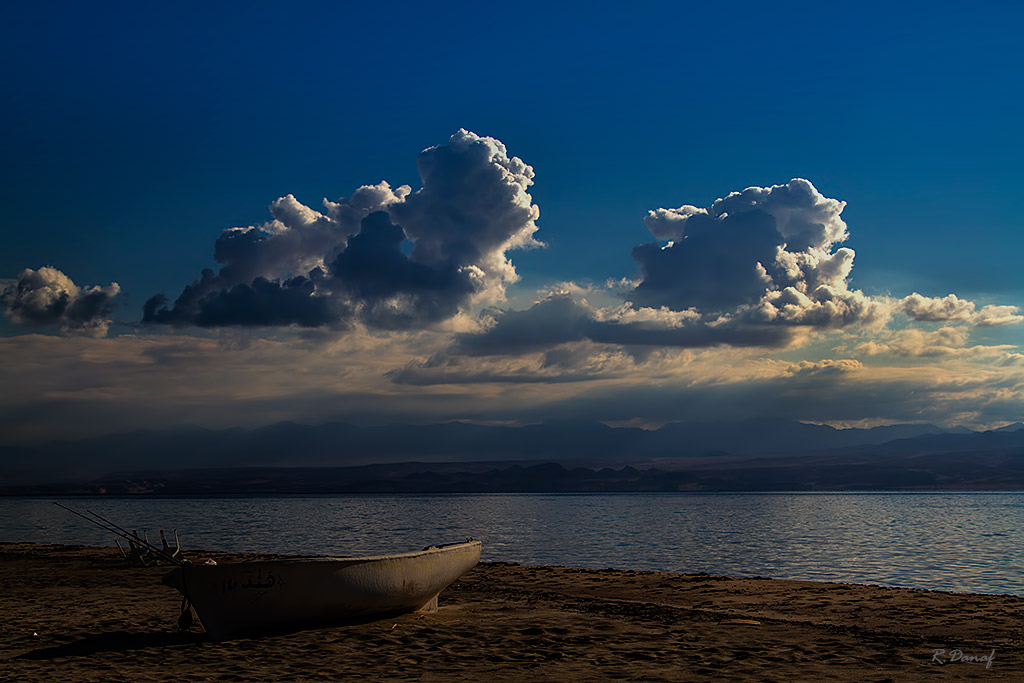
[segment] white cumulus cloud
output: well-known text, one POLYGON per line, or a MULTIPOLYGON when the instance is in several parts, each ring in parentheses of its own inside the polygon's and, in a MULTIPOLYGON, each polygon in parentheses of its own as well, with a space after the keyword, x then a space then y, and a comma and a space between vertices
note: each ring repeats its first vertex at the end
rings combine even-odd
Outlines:
POLYGON ((510 154, 500 141, 461 129, 444 144, 421 151, 417 162, 423 186, 414 192, 406 185, 394 189, 386 182, 359 187, 349 198, 324 202, 324 212, 316 211, 287 194, 270 205, 272 220, 260 226, 225 230, 217 240, 214 258, 223 265, 217 273, 208 268, 171 303, 162 294, 148 299, 144 311, 144 322, 205 326, 257 326, 350 327, 354 322, 380 329, 413 329, 456 319, 476 304, 503 302, 506 284, 519 279, 506 251, 540 245, 533 237, 539 212, 527 190, 533 181, 533 168, 510 154))
POLYGON ((633 255, 641 267, 642 279, 629 296, 637 305, 682 310, 692 309, 707 313, 740 313, 759 323, 838 327, 859 323, 878 323, 886 319, 886 307, 847 285, 854 261, 853 249, 835 246, 848 238, 848 227, 841 217, 845 202, 823 196, 808 180, 796 178, 783 185, 748 188, 721 198, 705 209, 685 204, 677 209, 657 209, 649 212, 644 222, 656 239, 671 240, 667 245, 649 244, 634 248, 633 255))
POLYGON ((25 269, 19 275, 16 281, 0 290, 0 304, 5 315, 15 323, 23 325, 59 325, 62 333, 92 336, 105 336, 108 332, 112 307, 111 301, 120 291, 120 286, 115 282, 105 287, 95 286, 81 288, 59 269, 45 265, 37 270, 25 269))
POLYGON ((987 305, 978 310, 975 303, 957 297, 954 293, 940 298, 926 297, 915 292, 897 302, 896 309, 915 321, 938 322, 961 322, 984 326, 992 326, 1018 323, 1024 320, 1018 306, 1004 305, 987 305))

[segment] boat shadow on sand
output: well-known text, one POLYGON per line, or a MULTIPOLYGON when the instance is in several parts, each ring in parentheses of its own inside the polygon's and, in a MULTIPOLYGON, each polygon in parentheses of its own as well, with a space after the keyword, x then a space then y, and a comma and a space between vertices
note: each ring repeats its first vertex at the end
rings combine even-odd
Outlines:
POLYGON ((143 633, 136 633, 124 631, 115 631, 105 633, 87 634, 73 641, 60 645, 35 649, 17 656, 18 659, 41 660, 59 659, 65 657, 88 656, 110 652, 119 652, 176 646, 210 641, 206 633, 182 633, 166 631, 143 633))
POLYGON ((204 631, 179 632, 175 631, 138 632, 116 631, 83 635, 75 640, 61 645, 39 648, 17 655, 16 659, 49 660, 70 657, 88 656, 110 652, 125 652, 139 650, 156 649, 201 644, 219 645, 241 640, 285 636, 303 631, 327 628, 338 628, 351 627, 402 616, 404 612, 358 618, 324 621, 291 626, 265 627, 241 632, 227 641, 214 640, 204 631))

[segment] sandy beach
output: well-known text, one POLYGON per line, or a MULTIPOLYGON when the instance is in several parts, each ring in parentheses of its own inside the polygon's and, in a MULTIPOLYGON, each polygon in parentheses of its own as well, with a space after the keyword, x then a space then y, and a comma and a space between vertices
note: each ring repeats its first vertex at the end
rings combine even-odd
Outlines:
MULTIPOLYGON (((113 548, 0 543, 0 676, 5 680, 115 681, 166 680, 339 680, 344 678, 450 680, 639 680, 662 681, 746 680, 771 681, 812 680, 866 681, 969 680, 1021 680, 1024 676, 1020 623, 1024 598, 754 578, 483 563, 441 594, 439 612, 215 643, 207 638, 198 624, 187 634, 177 633, 178 593, 158 583, 167 568, 130 568, 113 548), (961 660, 992 655, 992 662, 961 660)), ((268 556, 192 552, 192 559, 224 562, 268 556)))

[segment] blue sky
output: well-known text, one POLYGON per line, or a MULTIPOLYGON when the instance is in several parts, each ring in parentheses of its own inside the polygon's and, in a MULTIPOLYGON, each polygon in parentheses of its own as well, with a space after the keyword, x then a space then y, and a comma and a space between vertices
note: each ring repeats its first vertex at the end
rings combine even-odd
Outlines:
MULTIPOLYGON (((491 7, 448 4, 339 5, 335 3, 183 5, 37 3, 3 8, 8 37, 0 49, 7 104, 0 111, 4 155, 1 277, 11 288, 25 268, 53 267, 80 287, 116 283, 103 342, 57 320, 7 313, 5 379, 19 390, 5 402, 5 424, 32 420, 38 434, 129 426, 113 417, 143 381, 129 366, 76 367, 78 383, 23 368, 96 354, 129 357, 141 349, 177 345, 175 377, 209 376, 201 357, 217 367, 262 367, 233 349, 275 342, 276 362, 304 369, 325 356, 309 345, 388 347, 394 355, 358 380, 365 412, 333 398, 341 390, 277 385, 231 392, 236 375, 221 377, 222 391, 153 403, 130 424, 182 421, 214 425, 292 419, 529 421, 565 413, 647 425, 691 415, 685 387, 730 385, 730 391, 771 396, 751 364, 857 361, 860 375, 813 388, 834 395, 882 382, 881 368, 901 368, 886 381, 919 382, 928 362, 964 363, 951 383, 1001 396, 992 409, 966 410, 976 393, 947 410, 856 409, 852 397, 814 415, 798 400, 785 416, 837 424, 915 420, 998 424, 1019 415, 1022 395, 1011 371, 1022 340, 1020 326, 956 318, 892 318, 885 325, 806 327, 785 345, 686 347, 691 375, 664 378, 667 406, 635 414, 610 404, 652 380, 628 344, 562 339, 558 353, 584 353, 577 344, 601 346, 573 371, 577 393, 554 389, 566 378, 501 383, 459 381, 470 359, 451 365, 459 334, 481 334, 501 324, 500 312, 523 310, 555 291, 586 300, 602 320, 624 293, 605 289, 607 280, 643 278, 630 250, 654 239, 642 220, 650 209, 704 206, 732 192, 807 178, 823 197, 841 200, 849 238, 835 244, 857 252, 844 286, 873 298, 956 297, 982 307, 1024 305, 1024 283, 1016 264, 1022 246, 1023 50, 1018 46, 1022 9, 1010 3, 902 4, 739 3, 727 6, 642 3, 608 9, 550 2, 491 7), (172 301, 206 268, 217 268, 213 245, 223 230, 270 221, 267 205, 287 193, 313 209, 381 181, 418 190, 417 154, 447 141, 461 128, 498 141, 533 169, 530 199, 540 212, 533 237, 547 247, 506 251, 517 275, 486 296, 453 303, 459 314, 418 315, 415 330, 363 326, 310 330, 291 326, 140 324, 144 302, 162 292, 172 301), (443 356, 448 360, 444 400, 431 410, 396 399, 395 372, 443 356), (239 415, 202 406, 255 396, 263 407, 239 415), (624 353, 633 360, 608 377, 595 357, 624 353), (748 370, 718 380, 691 366, 722 364, 748 370), (905 330, 934 336, 908 356, 905 330), (608 404, 590 408, 597 385, 608 404), (96 408, 95 391, 108 397, 109 408, 96 408), (186 350, 213 342, 219 350, 186 350)), ((341 360, 325 372, 351 377, 341 360)), ((366 369, 368 361, 352 352, 349 362, 366 369)), ((518 352, 505 366, 527 362, 518 352)))

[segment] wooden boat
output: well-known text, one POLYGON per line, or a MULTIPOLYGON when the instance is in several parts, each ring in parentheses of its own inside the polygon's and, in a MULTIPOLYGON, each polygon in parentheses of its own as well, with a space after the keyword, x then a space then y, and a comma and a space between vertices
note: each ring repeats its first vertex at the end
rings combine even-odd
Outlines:
POLYGON ((163 583, 179 590, 194 607, 207 633, 215 640, 223 640, 242 633, 275 628, 301 628, 421 610, 436 611, 438 594, 479 562, 482 543, 471 540, 466 542, 430 547, 418 552, 355 558, 303 558, 210 565, 190 565, 178 567, 164 576, 163 583))

